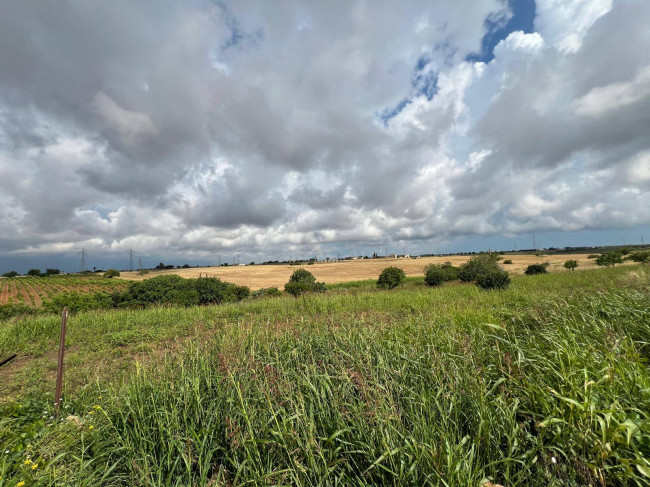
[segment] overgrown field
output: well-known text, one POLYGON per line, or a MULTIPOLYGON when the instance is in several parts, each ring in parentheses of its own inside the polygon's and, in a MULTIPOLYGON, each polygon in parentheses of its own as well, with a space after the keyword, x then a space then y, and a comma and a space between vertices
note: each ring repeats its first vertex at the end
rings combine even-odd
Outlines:
POLYGON ((65 396, 61 419, 53 419, 52 399, 59 319, 50 315, 0 323, 0 356, 19 352, 19 359, 0 369, 0 453, 0 486, 33 485, 211 485, 422 485, 481 486, 650 485, 650 275, 640 266, 514 277, 506 291, 484 291, 468 283, 429 288, 412 279, 403 288, 381 292, 368 283, 347 284, 323 294, 255 299, 218 306, 78 313, 70 319, 67 344, 65 396))

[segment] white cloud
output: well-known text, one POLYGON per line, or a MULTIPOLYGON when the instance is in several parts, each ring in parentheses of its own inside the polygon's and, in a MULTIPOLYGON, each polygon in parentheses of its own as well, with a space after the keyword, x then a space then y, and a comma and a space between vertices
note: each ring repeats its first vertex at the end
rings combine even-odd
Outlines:
POLYGON ((535 28, 549 44, 557 46, 561 50, 569 53, 578 51, 584 38, 593 24, 601 17, 611 10, 614 0, 536 0, 537 15, 535 21, 535 28))

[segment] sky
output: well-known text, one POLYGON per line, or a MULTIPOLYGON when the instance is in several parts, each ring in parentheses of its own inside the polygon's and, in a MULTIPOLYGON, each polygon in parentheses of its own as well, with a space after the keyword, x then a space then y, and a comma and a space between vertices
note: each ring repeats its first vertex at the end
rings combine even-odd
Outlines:
POLYGON ((146 268, 159 262, 207 264, 360 254, 405 252, 410 254, 532 247, 533 232, 539 247, 650 242, 650 2, 643 0, 547 0, 257 1, 150 0, 101 2, 24 0, 0 3, 0 271, 51 267, 78 271, 81 248, 86 248, 88 267, 128 267, 130 249, 146 268))

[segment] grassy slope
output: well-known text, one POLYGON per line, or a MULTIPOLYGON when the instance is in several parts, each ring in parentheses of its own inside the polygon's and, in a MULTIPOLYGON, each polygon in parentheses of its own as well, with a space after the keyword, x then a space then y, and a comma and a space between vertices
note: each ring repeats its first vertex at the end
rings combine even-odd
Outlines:
POLYGON ((648 275, 626 268, 515 278, 508 292, 483 292, 470 285, 451 285, 428 290, 415 278, 401 291, 379 292, 364 283, 349 284, 327 294, 298 299, 274 298, 217 307, 84 313, 72 318, 69 324, 65 414, 79 415, 82 427, 71 421, 53 422, 49 419, 58 319, 46 316, 0 325, 0 354, 21 353, 19 364, 2 371, 3 417, 0 429, 0 448, 11 451, 0 462, 0 486, 24 481, 38 484, 147 485, 226 485, 247 482, 256 485, 477 485, 486 478, 505 485, 581 485, 606 481, 608 485, 646 485, 650 471, 650 375, 648 275))

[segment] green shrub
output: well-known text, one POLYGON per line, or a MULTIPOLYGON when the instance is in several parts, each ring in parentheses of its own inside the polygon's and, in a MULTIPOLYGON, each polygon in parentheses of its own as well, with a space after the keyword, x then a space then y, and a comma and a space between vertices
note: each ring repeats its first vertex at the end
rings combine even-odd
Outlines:
POLYGON ((11 278, 15 277, 19 275, 18 272, 14 271, 10 271, 8 272, 3 274, 2 277, 11 278))
POLYGON ((192 279, 184 279, 176 274, 156 277, 142 281, 130 283, 129 287, 124 293, 117 293, 113 295, 114 305, 120 307, 145 307, 149 305, 174 305, 185 306, 219 304, 223 302, 232 302, 239 301, 248 297, 251 291, 245 286, 239 286, 223 281, 215 277, 192 279))
POLYGON ((564 264, 564 266, 565 268, 573 271, 574 269, 578 267, 578 262, 575 260, 567 260, 564 264))
POLYGON ((507 259, 503 261, 503 264, 513 264, 513 261, 511 259, 507 259))
POLYGON ((445 273, 439 266, 435 265, 429 265, 425 270, 425 274, 424 281, 427 286, 438 286, 442 284, 445 280, 445 273))
POLYGON ((467 262, 465 264, 461 265, 458 271, 458 276, 461 281, 466 282, 476 281, 479 275, 488 272, 499 269, 499 265, 497 261, 498 256, 495 254, 482 254, 472 258, 467 262))
POLYGON ((315 276, 310 272, 304 269, 296 269, 290 277, 289 282, 295 282, 299 283, 312 284, 316 282, 315 276))
POLYGON ((90 294, 73 291, 54 296, 50 299, 43 302, 42 308, 45 312, 52 313, 60 313, 66 306, 71 313, 75 313, 83 311, 88 311, 96 309, 104 309, 113 307, 113 301, 110 295, 98 292, 90 294))
POLYGON ((284 286, 284 290, 291 295, 296 296, 309 292, 324 292, 326 288, 325 284, 321 282, 316 282, 316 280, 312 273, 304 269, 296 269, 291 276, 287 284, 284 286))
POLYGON ((636 251, 631 254, 626 256, 624 260, 630 260, 644 265, 650 261, 650 250, 644 250, 642 251, 636 251))
POLYGON ((108 269, 103 275, 104 278, 109 278, 118 277, 120 276, 120 272, 116 269, 108 269))
POLYGON ((458 269, 449 262, 445 262, 444 264, 430 264, 425 267, 424 271, 425 277, 424 281, 427 286, 436 286, 442 284, 443 282, 456 280, 458 277, 458 269))
POLYGON ((4 320, 15 316, 26 315, 30 315, 37 314, 39 310, 36 308, 22 304, 6 304, 4 305, 0 305, 0 320, 4 320))
POLYGON ((37 276, 37 277, 41 275, 40 269, 30 269, 27 274, 27 275, 32 276, 37 276))
POLYGON ((595 261, 598 266, 615 266, 615 264, 623 262, 622 258, 622 254, 619 252, 608 252, 600 255, 595 261))
POLYGON ((378 279, 377 284, 378 287, 384 289, 393 289, 399 286, 405 281, 406 277, 405 273, 402 269, 395 267, 386 267, 381 273, 378 279))
POLYGON ((497 289, 506 289, 510 283, 510 278, 507 272, 499 268, 479 274, 475 284, 482 289, 486 290, 497 289))
POLYGON ((262 288, 251 292, 250 296, 251 298, 272 297, 281 295, 281 291, 276 287, 270 287, 268 288, 262 288))
POLYGON ((527 275, 531 275, 542 274, 547 273, 547 267, 550 265, 547 263, 539 264, 538 262, 537 264, 533 264, 529 265, 525 271, 526 276, 527 275))

